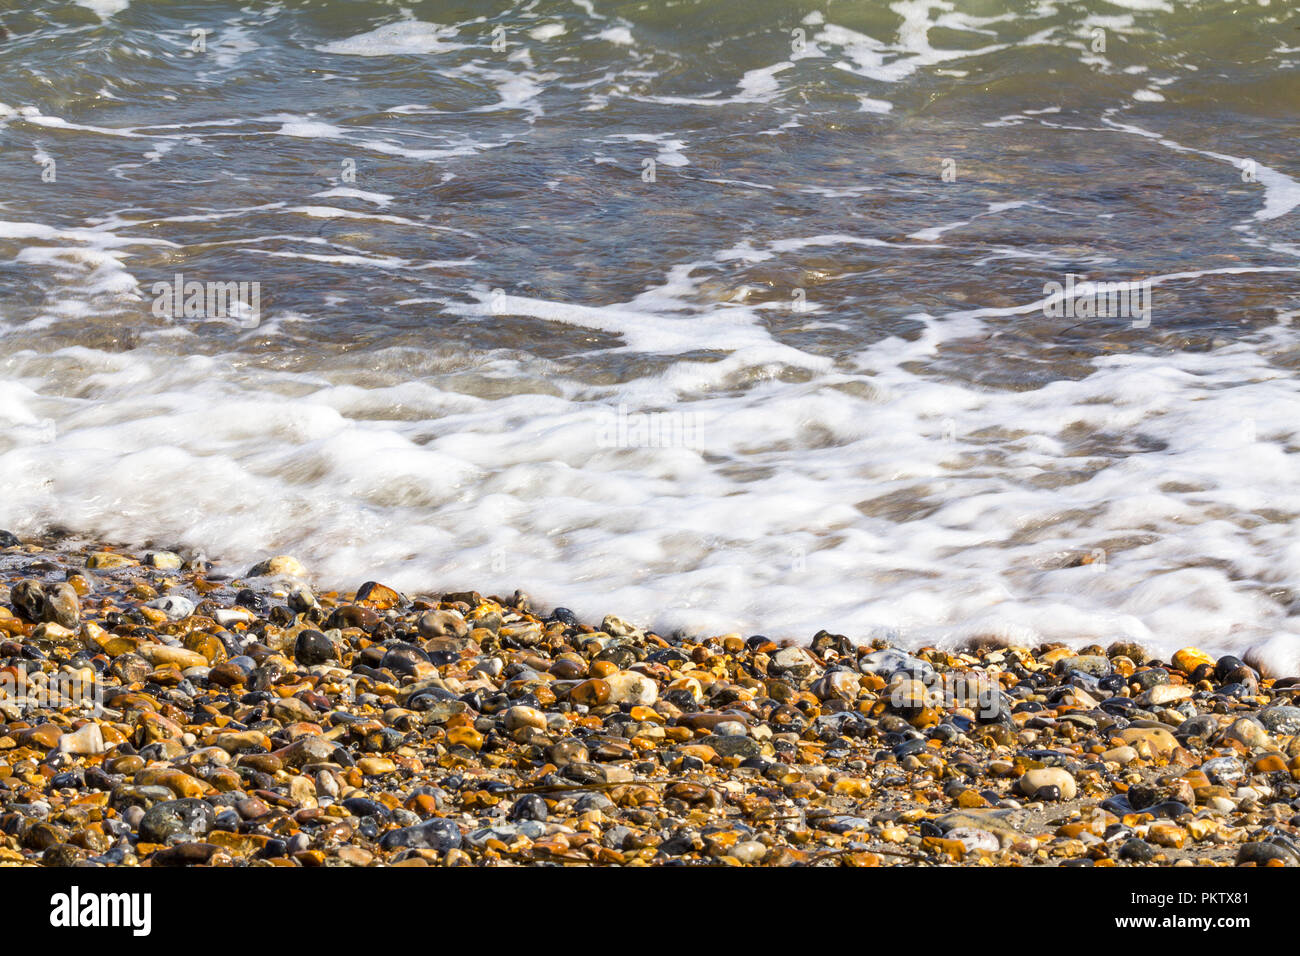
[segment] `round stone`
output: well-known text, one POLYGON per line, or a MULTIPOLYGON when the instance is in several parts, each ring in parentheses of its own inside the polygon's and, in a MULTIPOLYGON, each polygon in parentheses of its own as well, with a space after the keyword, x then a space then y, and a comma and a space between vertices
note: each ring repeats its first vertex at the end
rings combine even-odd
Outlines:
POLYGON ((43 587, 36 581, 24 580, 13 585, 10 589, 10 600, 13 610, 30 621, 37 622, 44 620, 45 602, 45 595, 43 587))
POLYGON ((536 708, 525 706, 513 706, 506 711, 503 719, 507 730, 514 731, 527 727, 545 730, 547 725, 547 719, 545 713, 536 708))
POLYGON ((610 689, 609 703, 647 706, 653 705, 658 697, 658 686, 654 680, 640 673, 624 670, 610 675, 604 680, 610 689))
POLYGON ((322 632, 312 629, 305 629, 299 633, 295 641, 294 650, 295 659, 301 664, 308 666, 323 664, 333 660, 337 654, 332 641, 322 632))
POLYGON ((212 805, 200 798, 184 798, 155 804, 146 811, 139 825, 140 840, 160 844, 200 840, 211 831, 215 823, 216 814, 212 805))
POLYGON ((1118 855, 1121 860, 1142 863, 1151 861, 1156 853, 1156 848, 1141 838, 1133 837, 1126 841, 1121 848, 1118 855))
POLYGON ((471 726, 460 726, 447 731, 447 738, 449 746, 462 746, 477 751, 482 748, 484 741, 483 735, 471 726))
POLYGON ((469 626, 462 615, 454 611, 446 610, 434 610, 423 613, 416 624, 421 636, 427 639, 450 637, 455 638, 462 638, 469 634, 469 626))
POLYGON ((1235 740, 1252 750, 1269 747, 1273 744, 1264 725, 1258 720, 1247 717, 1241 717, 1232 722, 1222 735, 1224 740, 1235 740))
POLYGON ((1028 771, 1020 778, 1019 788, 1022 793, 1033 798, 1044 787, 1055 787, 1059 790, 1061 799, 1070 800, 1074 798, 1077 792, 1077 785, 1072 775, 1061 767, 1048 767, 1028 771))
POLYGON ((66 628, 73 629, 78 628, 81 618, 78 594, 72 584, 64 582, 46 594, 44 616, 47 621, 52 621, 66 628))
POLYGON ((548 812, 545 800, 538 794, 525 794, 517 799, 511 809, 509 815, 511 821, 527 820, 546 821, 548 816, 548 812))
POLYGON ((1193 673, 1198 667, 1205 665, 1214 668, 1216 660, 1205 652, 1195 647, 1187 647, 1176 652, 1172 657, 1171 662, 1175 668, 1187 674, 1193 673))
POLYGON ((569 693, 569 698, 573 703, 592 707, 601 705, 609 701, 613 691, 606 680, 595 678, 591 678, 573 687, 569 693))
POLYGON ((168 595, 149 602, 146 606, 163 612, 170 621, 182 620, 192 615, 196 609, 194 603, 185 597, 177 595, 168 595))

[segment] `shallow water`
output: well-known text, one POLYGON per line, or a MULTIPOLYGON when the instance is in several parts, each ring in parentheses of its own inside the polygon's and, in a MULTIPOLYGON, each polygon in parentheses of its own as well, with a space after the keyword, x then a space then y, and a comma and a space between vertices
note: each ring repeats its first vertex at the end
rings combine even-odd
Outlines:
POLYGON ((1165 0, 662 3, 199 3, 32 0, 0 17, 0 422, 0 527, 196 549, 238 571, 268 553, 295 553, 322 583, 349 587, 371 577, 408 589, 523 590, 595 618, 609 610, 657 627, 808 637, 819 628, 913 645, 988 636, 1015 642, 1140 640, 1160 649, 1190 644, 1300 661, 1296 317, 1300 315, 1300 186, 1295 158, 1300 20, 1286 5, 1165 0), (1045 285, 1070 276, 1110 282, 1149 280, 1149 319, 1048 314, 1045 285), (188 281, 258 283, 258 309, 160 315, 176 274, 188 281))

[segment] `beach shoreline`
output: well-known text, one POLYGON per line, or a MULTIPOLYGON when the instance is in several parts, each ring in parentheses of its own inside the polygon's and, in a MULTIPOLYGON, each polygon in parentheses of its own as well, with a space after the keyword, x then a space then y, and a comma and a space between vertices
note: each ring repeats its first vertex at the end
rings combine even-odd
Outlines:
POLYGON ((1263 678, 1241 661, 1187 648, 1160 662, 1135 645, 900 649, 821 631, 806 644, 738 634, 686 638, 657 636, 613 615, 581 623, 564 609, 535 615, 525 594, 494 598, 470 591, 414 600, 374 581, 348 593, 311 591, 302 565, 287 556, 271 557, 242 578, 227 578, 174 552, 120 550, 69 538, 34 543, 0 537, 0 863, 11 865, 704 865, 1298 865, 1300 848, 1292 804, 1300 795, 1300 680, 1263 678))

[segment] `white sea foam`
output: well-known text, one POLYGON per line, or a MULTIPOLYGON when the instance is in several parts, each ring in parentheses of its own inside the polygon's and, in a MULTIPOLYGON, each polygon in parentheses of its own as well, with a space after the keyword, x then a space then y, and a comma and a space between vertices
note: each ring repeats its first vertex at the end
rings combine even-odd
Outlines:
POLYGON ((331 189, 322 191, 312 194, 314 198, 351 198, 373 203, 382 207, 390 204, 394 200, 392 195, 346 187, 336 187, 331 189))
POLYGON ((632 45, 634 41, 631 31, 627 27, 621 26, 607 27, 598 34, 598 38, 617 45, 632 45))
POLYGON ((458 33, 455 29, 432 23, 409 19, 389 23, 364 33, 322 45, 316 48, 326 53, 361 56, 423 55, 445 53, 464 48, 465 44, 449 40, 458 33))
MULTIPOLYGON (((690 268, 624 305, 595 307, 499 296, 494 310, 614 333, 628 349, 681 357, 659 376, 599 387, 508 358, 483 365, 519 384, 495 398, 464 391, 433 370, 399 385, 365 385, 348 362, 299 374, 233 367, 230 356, 177 356, 159 343, 124 354, 78 347, 9 356, 0 417, 17 424, 0 447, 0 524, 25 533, 53 521, 120 541, 155 539, 201 548, 238 569, 271 551, 298 553, 322 582, 345 585, 373 575, 401 588, 524 588, 593 617, 612 609, 663 628, 750 629, 804 637, 823 625, 859 638, 891 633, 910 643, 992 636, 1010 641, 1135 639, 1163 649, 1193 643, 1245 652, 1283 669, 1299 632, 1268 591, 1300 578, 1300 549, 1267 513, 1300 513, 1300 467, 1286 451, 1300 430, 1300 387, 1268 363, 1268 342, 1167 356, 1118 355, 1096 361, 1094 374, 1027 392, 986 391, 935 379, 915 370, 946 343, 986 334, 984 320, 1034 309, 1037 303, 928 320, 920 337, 879 341, 845 368, 775 342, 748 307, 682 312, 690 268), (691 414, 701 435, 700 447, 607 447, 598 438, 620 407, 691 414), (738 393, 727 384, 764 367, 805 369, 799 381, 772 375, 738 393), (1079 567, 1070 557, 1100 552, 1105 560, 1079 567)), ((464 314, 491 316, 491 293, 464 314)), ((367 365, 386 362, 382 352, 359 357, 367 365)))
POLYGON ((829 22, 813 36, 816 42, 839 50, 845 58, 836 65, 842 69, 885 83, 898 83, 924 67, 932 67, 951 60, 984 55, 1005 49, 1007 44, 991 44, 973 49, 938 49, 930 44, 929 30, 940 23, 946 29, 985 34, 984 25, 1004 19, 1000 17, 983 18, 954 12, 953 5, 942 0, 902 0, 889 6, 902 20, 892 41, 883 41, 864 33, 829 22), (931 12, 940 12, 938 20, 931 20, 931 12))
POLYGON ((552 22, 535 27, 528 31, 528 35, 534 39, 543 41, 555 38, 566 34, 566 28, 562 23, 556 22, 552 22))
POLYGON ((128 8, 131 0, 75 0, 77 5, 88 9, 96 13, 101 19, 106 20, 128 8))

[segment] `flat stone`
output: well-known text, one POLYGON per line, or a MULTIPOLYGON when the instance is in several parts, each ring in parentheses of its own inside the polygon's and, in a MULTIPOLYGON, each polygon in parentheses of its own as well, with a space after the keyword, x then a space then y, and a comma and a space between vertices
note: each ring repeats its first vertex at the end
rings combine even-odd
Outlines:
POLYGON ((1111 662, 1107 657, 1100 655, 1078 655, 1071 657, 1064 658, 1055 665, 1056 670, 1061 674, 1080 673, 1097 677, 1103 677, 1109 675, 1113 669, 1111 662))
POLYGON ((545 826, 538 821, 522 820, 517 822, 478 828, 466 835, 465 842, 472 847, 482 847, 490 840, 496 840, 508 844, 512 843, 521 836, 531 840, 540 839, 545 833, 545 826))
POLYGON ((1137 705, 1145 707, 1156 707, 1163 706, 1192 697, 1193 693, 1192 688, 1186 685, 1166 684, 1159 684, 1146 691, 1136 699, 1137 705))
POLYGON ((168 665, 174 665, 180 669, 197 666, 208 666, 208 660, 200 653, 181 647, 157 644, 145 644, 138 647, 138 654, 156 667, 168 665))
POLYGON ((762 751, 761 744, 756 740, 748 736, 710 734, 699 742, 711 748, 721 757, 737 757, 743 759, 759 756, 762 751))
POLYGON ((1225 784, 1237 781, 1245 776, 1245 769, 1238 757, 1224 756, 1205 761, 1201 766, 1201 771, 1218 784, 1225 784))
POLYGON ((97 552, 87 557, 86 568, 97 570, 110 570, 128 567, 138 566, 139 562, 136 559, 112 552, 97 552))
POLYGON ((59 738, 58 745, 60 752, 78 755, 93 755, 103 753, 107 750, 103 739, 103 735, 98 724, 90 722, 76 731, 64 734, 59 738))
POLYGON ((859 659, 858 666, 863 673, 876 675, 887 679, 900 670, 904 670, 929 673, 933 671, 933 667, 917 658, 895 648, 885 648, 864 655, 859 659))
POLYGON ((317 736, 304 736, 275 753, 286 767, 301 767, 307 764, 329 762, 332 758, 337 744, 317 736))
POLYGON ((614 764, 585 763, 574 761, 564 767, 562 773, 565 778, 581 784, 605 784, 628 783, 635 779, 633 773, 627 768, 614 764))
POLYGON ((386 849, 401 847, 410 847, 428 849, 443 852, 462 846, 462 834, 455 822, 447 819, 435 818, 416 825, 388 832, 381 838, 381 846, 386 849))
POLYGON ((1269 731, 1275 734, 1290 735, 1300 734, 1300 707, 1285 705, 1273 705, 1259 712, 1258 717, 1261 724, 1269 731))
POLYGON ((1119 735, 1125 744, 1136 746, 1145 743, 1156 754, 1170 754, 1178 747, 1178 741, 1170 731, 1158 728, 1136 727, 1131 726, 1120 731, 1119 735))
POLYGON ((1024 838, 1026 834, 1024 828, 1029 816, 1025 811, 1002 809, 969 809, 949 812, 938 817, 933 822, 946 833, 954 829, 965 828, 990 832, 998 837, 1003 846, 1024 838))
POLYGON ((213 614, 213 618, 221 627, 230 628, 240 624, 249 624, 256 620, 256 616, 252 612, 242 608, 224 608, 216 610, 213 614))
POLYGON ((954 827, 946 832, 945 836, 949 839, 957 840, 962 843, 967 853, 983 851, 997 852, 1001 847, 1001 839, 991 831, 985 829, 969 827, 954 827))
POLYGON ((405 598, 394 589, 374 581, 369 581, 362 585, 356 594, 355 603, 377 610, 388 610, 405 603, 405 598))
POLYGON ((306 568, 295 558, 285 555, 281 555, 264 560, 249 570, 248 577, 261 577, 265 576, 278 577, 282 576, 293 577, 304 577, 308 574, 306 568))
POLYGON ((1278 861, 1283 865, 1289 867, 1300 865, 1300 858, 1290 849, 1277 843, 1265 842, 1252 842, 1243 844, 1239 849, 1235 861, 1238 866, 1248 863, 1253 863, 1258 866, 1269 865, 1271 861, 1278 861))
POLYGON ((1114 762, 1124 766, 1138 758, 1137 752, 1132 746, 1126 745, 1121 746, 1109 749, 1101 754, 1101 760, 1108 762, 1114 762))

